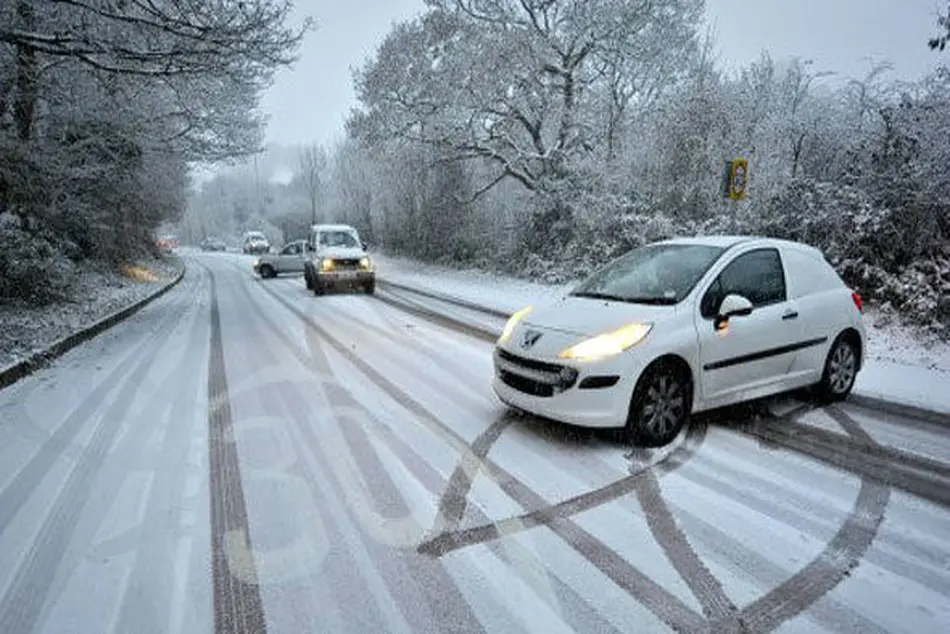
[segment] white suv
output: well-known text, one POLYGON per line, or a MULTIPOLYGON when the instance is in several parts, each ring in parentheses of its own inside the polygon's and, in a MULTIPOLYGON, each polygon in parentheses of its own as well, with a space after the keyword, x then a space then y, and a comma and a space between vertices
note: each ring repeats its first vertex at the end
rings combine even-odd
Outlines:
POLYGON ((309 248, 308 258, 304 267, 304 275, 307 288, 313 291, 315 295, 323 295, 327 290, 344 287, 360 287, 368 294, 373 294, 375 290, 375 269, 372 261, 367 253, 358 233, 352 226, 340 224, 313 225, 308 242, 309 248))
POLYGON ((600 269, 568 295, 548 307, 521 309, 510 318, 495 348, 493 389, 505 404, 552 419, 587 427, 625 427, 636 443, 661 446, 675 438, 693 413, 813 385, 822 399, 839 400, 850 394, 866 350, 861 297, 847 287, 817 249, 798 243, 770 239, 718 236, 665 241, 636 249, 600 269))

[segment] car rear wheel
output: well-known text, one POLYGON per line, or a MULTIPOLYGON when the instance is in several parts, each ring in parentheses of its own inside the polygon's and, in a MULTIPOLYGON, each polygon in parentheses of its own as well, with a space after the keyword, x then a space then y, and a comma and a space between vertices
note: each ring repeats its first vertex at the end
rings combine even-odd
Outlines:
POLYGON ((848 333, 843 333, 836 338, 829 351, 825 364, 821 381, 816 385, 817 397, 824 402, 834 402, 846 399, 852 390, 856 379, 859 361, 858 348, 848 333))
POLYGON ((691 385, 689 378, 675 364, 661 361, 647 368, 637 383, 631 402, 626 428, 628 439, 634 444, 640 446, 657 447, 669 444, 689 422, 691 385))
POLYGON ((260 273, 262 278, 268 279, 276 277, 276 272, 274 268, 269 265, 265 264, 260 267, 260 273))

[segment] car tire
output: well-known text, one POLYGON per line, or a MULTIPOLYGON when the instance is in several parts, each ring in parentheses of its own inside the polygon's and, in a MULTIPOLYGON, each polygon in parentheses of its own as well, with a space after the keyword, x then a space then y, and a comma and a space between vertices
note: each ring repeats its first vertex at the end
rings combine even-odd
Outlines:
POLYGON ((835 340, 829 350, 824 366, 821 380, 815 387, 815 391, 818 401, 824 403, 831 403, 846 400, 853 388, 859 367, 859 356, 858 347, 851 333, 844 332, 840 334, 835 340))
POLYGON ((304 269, 304 273, 305 285, 307 290, 312 290, 313 284, 311 275, 309 267, 304 269))
POLYGON ((631 400, 625 432, 628 440, 636 446, 653 447, 660 447, 671 443, 689 422, 691 407, 692 386, 690 376, 675 364, 665 361, 658 361, 648 367, 643 373, 637 383, 631 400))
POLYGON ((369 295, 373 295, 375 292, 375 281, 366 282, 363 286, 364 292, 369 295))
POLYGON ((267 279, 275 278, 277 274, 273 267, 267 264, 265 264, 260 266, 260 274, 262 278, 267 279))
POLYGON ((311 280, 311 289, 314 295, 319 296, 325 295, 326 289, 324 285, 318 280, 311 280))

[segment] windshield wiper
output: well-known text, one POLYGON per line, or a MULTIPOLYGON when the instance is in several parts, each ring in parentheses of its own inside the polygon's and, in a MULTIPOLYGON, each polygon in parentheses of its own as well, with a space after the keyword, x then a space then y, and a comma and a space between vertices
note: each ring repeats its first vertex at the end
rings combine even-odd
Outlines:
POLYGON ((642 297, 634 297, 626 298, 626 301, 633 303, 652 305, 657 305, 661 306, 666 305, 674 305, 678 303, 678 300, 674 297, 653 297, 646 296, 642 297))
POLYGON ((570 294, 570 296, 575 297, 622 302, 629 302, 628 298, 616 295, 594 292, 585 292, 575 292, 570 294))

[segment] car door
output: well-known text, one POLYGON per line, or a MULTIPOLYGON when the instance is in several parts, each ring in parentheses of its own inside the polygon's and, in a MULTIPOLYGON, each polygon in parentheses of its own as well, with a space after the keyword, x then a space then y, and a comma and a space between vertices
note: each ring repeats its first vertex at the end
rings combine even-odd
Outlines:
POLYGON ((279 273, 283 273, 295 271, 295 262, 299 257, 299 243, 290 243, 281 249, 276 260, 276 265, 279 273))
POLYGON ((791 371, 801 333, 794 302, 788 300, 784 266, 778 248, 768 247, 745 251, 727 264, 706 289, 701 299, 697 317, 702 391, 704 400, 712 407, 766 395, 776 391, 791 371), (725 297, 732 293, 749 299, 753 308, 747 316, 734 316, 722 325, 717 323, 718 309, 725 297))
POLYGON ((302 241, 294 243, 296 247, 295 251, 289 260, 288 265, 288 271, 296 273, 304 272, 306 257, 306 243, 302 241))

